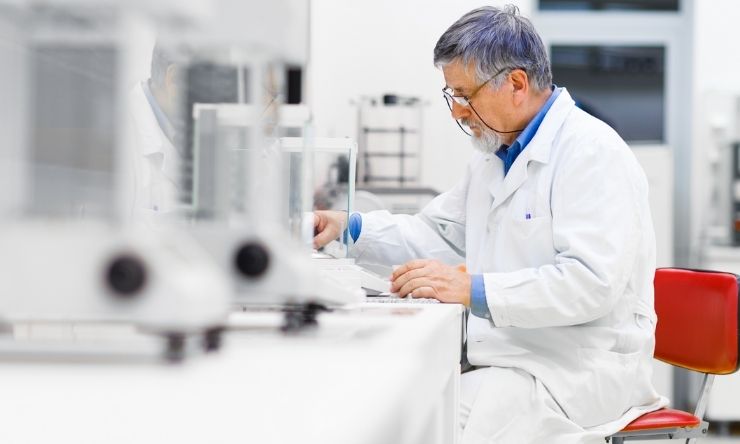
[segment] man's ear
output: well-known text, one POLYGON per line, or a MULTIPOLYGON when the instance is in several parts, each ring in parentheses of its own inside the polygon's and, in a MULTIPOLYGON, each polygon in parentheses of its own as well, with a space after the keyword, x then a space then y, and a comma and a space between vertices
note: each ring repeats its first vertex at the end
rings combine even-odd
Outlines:
POLYGON ((516 105, 520 104, 526 97, 529 91, 529 86, 528 75, 524 70, 520 69, 515 69, 510 73, 509 77, 512 87, 512 91, 513 99, 516 105))

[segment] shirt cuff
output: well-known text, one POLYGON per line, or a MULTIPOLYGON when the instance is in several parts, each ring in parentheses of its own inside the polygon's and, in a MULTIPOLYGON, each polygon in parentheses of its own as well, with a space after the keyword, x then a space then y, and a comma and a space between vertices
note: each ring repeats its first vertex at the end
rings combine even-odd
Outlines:
POLYGON ((360 213, 355 212, 350 215, 348 223, 348 230, 353 242, 356 242, 360 235, 362 228, 362 218, 360 213))
POLYGON ((479 274, 472 275, 471 292, 471 313, 476 316, 482 318, 487 319, 492 322, 492 318, 490 310, 487 303, 483 275, 479 274))

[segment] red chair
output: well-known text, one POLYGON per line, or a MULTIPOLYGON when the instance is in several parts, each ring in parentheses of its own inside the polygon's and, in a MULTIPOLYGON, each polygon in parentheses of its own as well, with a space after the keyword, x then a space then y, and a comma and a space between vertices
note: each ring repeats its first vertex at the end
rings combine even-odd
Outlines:
POLYGON ((709 424, 703 419, 714 376, 734 373, 738 368, 738 276, 728 273, 708 271, 666 268, 657 270, 654 281, 655 293, 655 307, 658 317, 656 336, 655 358, 667 363, 704 374, 700 395, 694 413, 665 408, 639 417, 616 434, 605 440, 614 444, 619 444, 629 440, 684 439, 688 443, 699 437, 706 436, 709 424))

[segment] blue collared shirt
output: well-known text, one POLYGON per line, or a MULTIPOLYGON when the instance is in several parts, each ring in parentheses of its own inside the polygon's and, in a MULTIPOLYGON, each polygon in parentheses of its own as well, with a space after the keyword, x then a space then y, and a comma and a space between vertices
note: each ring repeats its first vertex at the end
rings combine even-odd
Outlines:
MULTIPOLYGON (((534 137, 541 124, 552 105, 560 93, 562 88, 553 87, 553 92, 546 102, 517 138, 511 146, 502 145, 495 153, 504 162, 504 176, 508 173, 511 167, 519 155, 527 146, 534 137)), ((476 316, 490 320, 493 320, 487 303, 483 274, 476 274, 471 277, 471 313, 476 316)))

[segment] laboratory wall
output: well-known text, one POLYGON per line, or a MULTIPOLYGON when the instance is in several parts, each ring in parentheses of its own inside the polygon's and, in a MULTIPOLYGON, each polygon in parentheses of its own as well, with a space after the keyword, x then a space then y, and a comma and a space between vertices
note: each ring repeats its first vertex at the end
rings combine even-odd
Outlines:
POLYGON ((737 36, 735 32, 740 18, 740 2, 733 0, 695 0, 695 71, 694 75, 697 92, 703 94, 713 91, 732 93, 736 94, 740 93, 740 59, 736 49, 737 36))
POLYGON ((500 5, 514 3, 527 16, 535 3, 531 0, 482 2, 478 0, 444 1, 407 0, 402 2, 387 0, 348 2, 340 0, 316 0, 312 2, 311 47, 308 87, 308 99, 313 110, 318 135, 330 137, 357 137, 357 107, 355 103, 361 96, 380 96, 386 93, 420 97, 423 103, 421 184, 442 191, 453 186, 467 164, 471 150, 470 142, 451 119, 441 93, 444 83, 442 72, 433 66, 433 48, 440 35, 456 20, 465 13, 484 4, 500 5))

